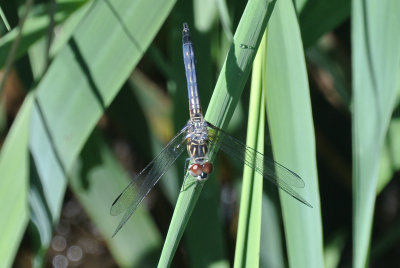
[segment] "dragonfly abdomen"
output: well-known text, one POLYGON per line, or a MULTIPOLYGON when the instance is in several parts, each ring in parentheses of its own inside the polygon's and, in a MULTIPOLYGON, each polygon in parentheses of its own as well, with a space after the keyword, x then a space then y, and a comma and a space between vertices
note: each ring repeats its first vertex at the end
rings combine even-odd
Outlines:
POLYGON ((183 43, 183 55, 186 74, 187 82, 188 93, 189 105, 190 116, 193 117, 197 115, 202 113, 199 97, 197 83, 197 79, 195 66, 196 60, 195 61, 194 51, 190 36, 188 25, 184 22, 183 29, 183 33, 182 37, 183 43))

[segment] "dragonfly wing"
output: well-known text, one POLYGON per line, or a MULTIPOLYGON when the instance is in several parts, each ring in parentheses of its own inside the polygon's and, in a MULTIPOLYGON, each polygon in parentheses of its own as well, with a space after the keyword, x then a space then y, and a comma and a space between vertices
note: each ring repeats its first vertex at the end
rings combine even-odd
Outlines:
POLYGON ((185 149, 185 143, 186 125, 162 150, 133 180, 120 194, 113 203, 110 210, 110 214, 114 216, 126 211, 124 215, 116 229, 113 236, 117 233, 131 216, 144 198, 185 149))
POLYGON ((208 122, 208 131, 210 146, 210 151, 215 150, 213 149, 221 150, 230 156, 232 156, 246 164, 260 174, 267 180, 273 183, 293 197, 308 206, 313 207, 295 191, 290 186, 301 188, 306 185, 299 175, 282 165, 276 162, 259 152, 243 143, 217 127, 208 122))

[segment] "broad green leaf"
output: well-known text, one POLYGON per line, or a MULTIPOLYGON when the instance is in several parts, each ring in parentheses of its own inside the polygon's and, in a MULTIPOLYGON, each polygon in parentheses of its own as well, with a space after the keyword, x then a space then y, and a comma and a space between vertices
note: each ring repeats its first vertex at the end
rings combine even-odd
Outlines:
MULTIPOLYGON (((231 46, 217 83, 205 117, 209 121, 219 127, 226 127, 234 111, 251 69, 252 63, 274 5, 275 1, 263 1, 253 0, 248 2, 239 24, 231 46)), ((159 267, 165 267, 170 265, 188 220, 194 207, 203 186, 203 182, 197 182, 192 176, 186 176, 186 180, 177 202, 163 249, 159 263, 159 267)), ((211 153, 211 160, 213 160, 215 152, 211 153)), ((223 261, 220 265, 226 265, 223 261)))
MULTIPOLYGON (((49 62, 62 48, 68 41, 72 35, 79 23, 91 7, 90 3, 83 5, 82 1, 78 0, 78 2, 82 7, 70 14, 65 14, 69 16, 58 25, 56 27, 57 34, 54 34, 49 49, 49 43, 48 29, 44 31, 42 36, 37 40, 32 40, 34 41, 28 48, 28 53, 32 71, 34 79, 37 81, 43 76, 43 74, 47 69, 49 62)), ((58 3, 57 8, 62 10, 64 7, 72 4, 68 3, 58 3)), ((47 29, 50 25, 46 25, 47 29)))
POLYGON ((397 12, 400 8, 400 2, 395 0, 383 1, 368 1, 354 0, 352 7, 352 57, 353 89, 352 131, 353 149, 353 267, 368 267, 368 259, 373 216, 377 187, 380 153, 394 106, 396 90, 399 82, 398 76, 400 57, 400 36, 398 32, 400 25, 400 17, 397 12))
POLYGON ((296 11, 298 12, 303 9, 306 4, 310 1, 312 0, 295 0, 293 1, 296 11))
MULTIPOLYGON (((50 18, 48 14, 38 14, 40 15, 28 17, 22 29, 21 38, 18 48, 15 55, 15 59, 17 59, 26 53, 30 46, 43 37, 48 33, 48 29, 50 21, 50 18)), ((62 22, 78 9, 84 5, 87 1, 71 1, 58 4, 57 9, 54 15, 55 24, 58 24, 62 22)), ((14 28, 0 39, 0 69, 4 66, 7 56, 9 55, 10 49, 20 30, 19 28, 14 28)), ((37 7, 38 10, 41 7, 37 7)), ((34 9, 32 12, 36 11, 34 9)))
POLYGON ((24 233, 29 218, 28 201, 28 193, 29 160, 28 141, 31 111, 33 103, 33 96, 28 94, 9 132, 0 152, 0 209, 1 213, 0 220, 0 267, 11 267, 24 233))
POLYGON ((109 208, 115 198, 115 193, 117 193, 129 183, 129 178, 108 148, 98 132, 94 132, 89 139, 82 151, 78 161, 74 170, 70 176, 70 185, 74 193, 100 232, 105 235, 104 237, 107 242, 116 262, 121 266, 126 267, 155 266, 158 251, 161 247, 161 237, 154 223, 151 219, 149 214, 142 208, 138 208, 132 220, 127 222, 119 235, 113 238, 109 234, 117 225, 120 218, 110 217, 109 212, 109 208))
POLYGON ((80 25, 79 24, 88 11, 91 7, 93 3, 93 1, 85 1, 90 2, 69 16, 67 20, 64 21, 60 27, 63 30, 55 36, 50 48, 50 56, 53 58, 68 42, 74 33, 76 28, 80 25))
MULTIPOLYGON (((66 186, 66 175, 72 166, 79 153, 100 117, 104 112, 144 53, 171 9, 175 1, 142 1, 95 1, 86 15, 80 22, 67 45, 62 48, 37 86, 35 102, 33 110, 30 141, 30 146, 32 154, 43 191, 43 198, 41 202, 47 206, 50 214, 48 220, 53 223, 57 222, 66 186)), ((42 237, 42 246, 47 247, 49 239, 42 237)), ((113 230, 109 230, 104 236, 110 236, 113 230)))
POLYGON ((324 267, 322 227, 316 161, 315 141, 309 89, 303 50, 297 19, 292 0, 280 0, 277 4, 268 27, 266 85, 267 114, 273 152, 275 161, 294 171, 302 177, 306 186, 302 189, 294 189, 314 207, 312 208, 306 206, 280 190, 280 194, 284 224, 286 243, 290 267, 324 267))
POLYGON ((279 201, 278 191, 274 185, 268 183, 264 183, 264 191, 262 203, 262 222, 260 252, 260 267, 271 267, 282 268, 287 266, 286 263, 285 253, 283 245, 284 244, 283 237, 283 231, 281 227, 281 219, 280 210, 277 204, 279 201))

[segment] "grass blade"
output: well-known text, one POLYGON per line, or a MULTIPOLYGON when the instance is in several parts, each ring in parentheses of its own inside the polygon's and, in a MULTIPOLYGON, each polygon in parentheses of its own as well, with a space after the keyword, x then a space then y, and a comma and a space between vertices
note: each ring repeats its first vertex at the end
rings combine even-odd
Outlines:
MULTIPOLYGON (((31 16, 27 18, 22 28, 21 37, 20 42, 15 52, 15 56, 14 60, 16 60, 26 53, 30 46, 43 37, 47 34, 50 19, 48 14, 44 14, 36 16, 31 16)), ((12 47, 13 42, 16 40, 21 30, 18 26, 5 35, 0 39, 0 67, 1 69, 4 65, 12 47)), ((66 19, 73 13, 86 3, 83 1, 75 1, 77 2, 64 3, 57 5, 57 9, 54 17, 56 25, 62 22, 66 19)), ((42 6, 36 8, 30 13, 34 13, 35 10, 45 8, 42 6)))
POLYGON ((9 30, 10 32, 10 28, 11 29, 8 21, 4 13, 2 8, 0 6, 0 16, 8 32, 9 30))
POLYGON ((266 83, 267 87, 267 113, 273 152, 275 160, 294 171, 302 177, 306 185, 304 189, 295 190, 313 205, 312 209, 303 205, 284 193, 280 194, 289 262, 290 267, 324 267, 322 229, 316 163, 314 129, 312 117, 308 83, 303 48, 296 16, 292 1, 288 0, 282 0, 277 3, 268 28, 268 41, 266 83))
POLYGON ((32 95, 28 95, 25 100, 23 105, 9 133, 0 153, 0 172, 1 176, 0 183, 0 194, 1 198, 0 207, 2 214, 0 218, 0 267, 11 267, 14 258, 16 254, 24 233, 29 218, 28 201, 28 195, 29 157, 28 144, 29 126, 29 122, 33 100, 32 95))
MULTIPOLYGON (((175 1, 142 1, 95 1, 86 15, 82 20, 66 46, 60 50, 36 89, 36 96, 32 119, 32 132, 30 138, 30 146, 33 158, 35 162, 44 194, 44 198, 41 202, 49 207, 49 222, 56 222, 59 216, 66 184, 66 174, 71 168, 79 153, 100 117, 118 92, 132 70, 141 58, 171 9, 175 1)), ((42 240, 42 246, 47 247, 49 241, 42 240)))
POLYGON ((368 256, 378 176, 380 153, 394 106, 395 96, 398 85, 398 64, 400 60, 400 36, 398 32, 400 25, 400 18, 397 13, 400 8, 400 2, 395 0, 380 2, 355 0, 352 5, 352 38, 353 104, 352 122, 353 156, 353 251, 354 256, 353 267, 363 267, 368 266, 368 256))
MULTIPOLYGON (((235 252, 235 258, 234 267, 258 267, 260 262, 259 258, 261 233, 261 227, 263 187, 263 176, 262 176, 249 167, 245 166, 243 173, 242 193, 241 191, 238 229, 235 252)), ((264 149, 265 110, 265 86, 263 78, 263 74, 265 70, 266 50, 266 33, 262 40, 253 64, 252 80, 250 97, 248 123, 247 139, 246 144, 259 152, 263 153, 264 149)))
POLYGON ((98 132, 95 131, 91 136, 83 149, 75 168, 69 177, 70 185, 75 195, 83 206, 98 229, 104 236, 115 259, 120 266, 127 267, 155 266, 155 258, 161 245, 161 237, 156 227, 149 214, 141 206, 135 213, 134 220, 128 221, 117 237, 113 238, 109 235, 110 230, 114 230, 120 220, 116 218, 110 217, 108 208, 115 198, 115 193, 124 188, 130 182, 129 178, 115 158, 98 132))

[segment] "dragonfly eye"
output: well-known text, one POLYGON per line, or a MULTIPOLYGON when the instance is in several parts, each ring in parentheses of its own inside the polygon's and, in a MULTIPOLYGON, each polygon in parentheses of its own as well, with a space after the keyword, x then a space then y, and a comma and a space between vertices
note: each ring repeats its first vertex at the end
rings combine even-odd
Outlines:
POLYGON ((197 164, 192 164, 189 168, 189 170, 191 174, 193 177, 197 177, 201 175, 202 171, 202 169, 201 165, 197 164))
POLYGON ((204 173, 208 174, 212 173, 213 169, 213 165, 209 162, 205 162, 203 165, 202 169, 204 173))

